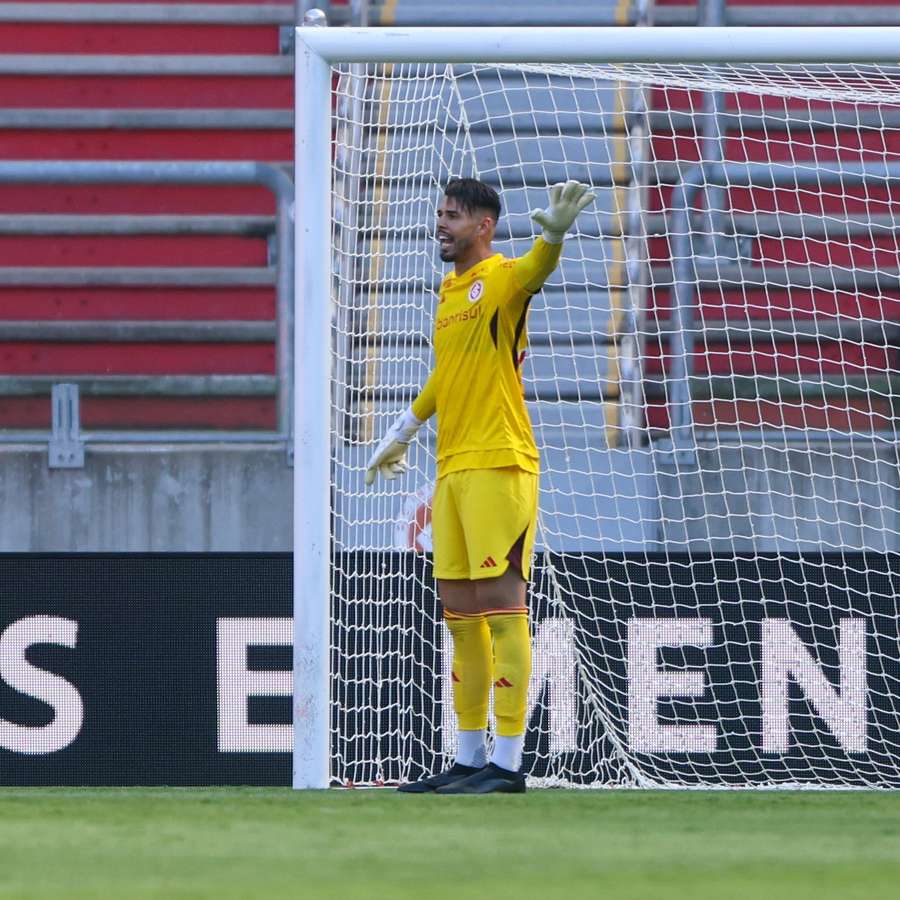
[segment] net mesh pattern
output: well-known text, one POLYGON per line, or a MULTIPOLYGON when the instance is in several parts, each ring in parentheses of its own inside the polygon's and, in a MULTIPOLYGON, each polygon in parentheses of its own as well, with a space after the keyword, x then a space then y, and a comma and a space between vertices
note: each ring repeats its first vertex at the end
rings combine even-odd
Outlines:
POLYGON ((531 597, 534 657, 525 766, 537 783, 579 785, 741 786, 745 785, 892 786, 900 781, 897 615, 900 490, 896 447, 900 286, 897 227, 900 169, 900 67, 751 65, 459 66, 417 65, 336 67, 333 191, 333 523, 332 776, 335 783, 394 783, 439 768, 454 757, 455 726, 448 688, 449 645, 430 573, 430 498, 434 482, 434 422, 421 430, 406 477, 366 489, 362 475, 374 442, 416 395, 432 369, 431 326, 443 267, 434 244, 435 210, 450 176, 473 175, 497 187, 504 205, 495 247, 509 257, 526 252, 535 234, 528 212, 546 205, 548 186, 571 177, 590 184, 598 200, 574 223, 559 266, 531 307, 524 389, 542 459, 539 532, 531 597))

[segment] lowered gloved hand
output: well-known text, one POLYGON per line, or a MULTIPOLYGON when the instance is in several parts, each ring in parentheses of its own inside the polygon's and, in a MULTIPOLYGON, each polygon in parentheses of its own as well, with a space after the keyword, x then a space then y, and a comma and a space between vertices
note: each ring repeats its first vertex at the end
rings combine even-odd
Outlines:
POLYGON ((407 469, 406 455, 409 446, 423 422, 414 415, 410 408, 402 414, 388 430, 376 447, 367 464, 365 482, 367 486, 372 485, 378 473, 386 480, 392 480, 403 474, 407 469))
POLYGON ((530 218, 543 228, 543 238, 547 243, 558 244, 562 243, 568 230, 580 212, 595 200, 595 194, 589 191, 589 186, 573 180, 555 184, 550 188, 550 203, 548 208, 544 210, 536 209, 531 212, 530 218))

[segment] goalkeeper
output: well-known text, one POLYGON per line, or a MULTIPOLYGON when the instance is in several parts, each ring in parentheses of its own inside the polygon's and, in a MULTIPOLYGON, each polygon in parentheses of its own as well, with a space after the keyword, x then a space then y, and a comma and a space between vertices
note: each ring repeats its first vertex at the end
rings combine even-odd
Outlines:
POLYGON ((520 770, 524 738, 531 651, 526 593, 537 518, 539 457, 524 399, 521 371, 527 339, 526 324, 529 302, 558 264, 565 234, 581 211, 595 199, 586 186, 573 180, 551 187, 549 208, 530 214, 543 231, 525 256, 511 260, 491 250, 501 201, 492 187, 474 179, 451 179, 437 211, 436 235, 442 261, 454 263, 454 270, 442 280, 434 323, 435 366, 422 391, 379 443, 367 465, 366 484, 372 484, 378 474, 391 480, 406 470, 406 451, 422 423, 437 412, 437 481, 432 504, 434 576, 453 643, 452 688, 459 729, 459 752, 451 769, 399 787, 403 792, 480 793, 525 791, 525 776, 520 770), (494 748, 489 761, 486 756, 488 699, 493 684, 496 721, 494 748))

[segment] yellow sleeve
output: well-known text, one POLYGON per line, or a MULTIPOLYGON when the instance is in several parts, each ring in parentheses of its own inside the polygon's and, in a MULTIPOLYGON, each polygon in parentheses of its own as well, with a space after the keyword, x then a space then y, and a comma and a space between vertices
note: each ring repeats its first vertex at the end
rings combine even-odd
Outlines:
POLYGON ((542 237, 538 237, 530 251, 525 255, 516 259, 513 269, 514 276, 520 287, 530 293, 534 293, 540 290, 547 278, 557 266, 561 255, 562 244, 551 244, 545 241, 542 237))
POLYGON ((435 377, 433 370, 425 385, 412 403, 412 412, 419 420, 424 422, 432 416, 436 410, 436 393, 434 385, 435 377))

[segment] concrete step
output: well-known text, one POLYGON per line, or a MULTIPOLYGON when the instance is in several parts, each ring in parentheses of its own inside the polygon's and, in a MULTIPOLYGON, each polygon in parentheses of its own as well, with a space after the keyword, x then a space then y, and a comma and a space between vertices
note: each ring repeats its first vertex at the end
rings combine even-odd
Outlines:
POLYGON ((89 267, 112 266, 166 267, 217 266, 227 269, 238 267, 267 267, 267 247, 265 239, 226 235, 105 235, 29 235, 0 234, 0 267, 89 267))
MULTIPOLYGON (((13 22, 5 20, 10 4, 0 4, 0 53, 136 54, 279 54, 279 26, 274 24, 226 24, 139 22, 124 24, 120 22, 13 22)), ((119 7, 139 7, 146 4, 114 4, 119 7)), ((88 4, 40 4, 47 6, 67 6, 88 4)), ((96 6, 114 6, 103 3, 96 6)))
MULTIPOLYGON (((274 390, 267 396, 208 396, 153 394, 153 386, 147 385, 145 395, 97 396, 84 391, 91 388, 91 380, 78 379, 82 387, 80 410, 82 428, 95 430, 158 429, 196 430, 201 429, 232 430, 247 429, 270 430, 276 428, 276 412, 274 390)), ((5 396, 0 387, 0 429, 13 430, 33 429, 50 430, 51 421, 50 385, 46 383, 37 395, 5 396)))
POLYGON ((160 376, 271 375, 275 367, 275 345, 269 340, 242 343, 220 343, 206 340, 174 343, 167 339, 152 341, 132 341, 56 342, 44 340, 0 340, 0 359, 5 379, 13 379, 17 376, 51 376, 58 379, 80 375, 160 376))
POLYGON ((6 129, 0 142, 0 160, 140 160, 261 161, 278 162, 290 158, 293 152, 293 134, 288 130, 252 129, 227 130, 177 129, 122 130, 90 129, 61 130, 41 128, 6 129))
POLYGON ((293 108, 293 80, 289 74, 245 78, 240 75, 160 75, 152 73, 113 77, 106 75, 64 75, 53 73, 36 77, 18 73, 0 75, 0 93, 4 98, 4 107, 8 109, 27 107, 46 109, 88 108, 125 109, 154 108, 180 109, 191 108, 238 108, 264 110, 293 108))

